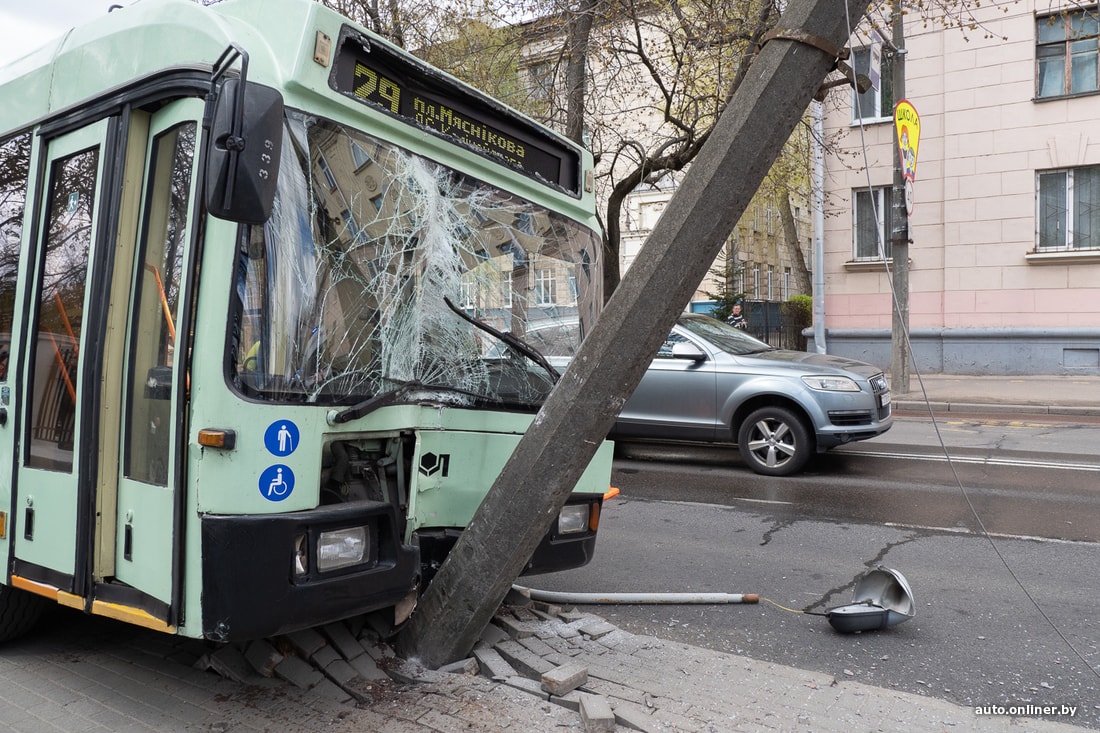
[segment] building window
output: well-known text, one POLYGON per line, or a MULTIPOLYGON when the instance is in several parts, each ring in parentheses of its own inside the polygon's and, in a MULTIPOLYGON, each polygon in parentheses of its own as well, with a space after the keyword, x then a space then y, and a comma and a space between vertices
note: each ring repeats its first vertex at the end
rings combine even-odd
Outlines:
POLYGON ((854 259, 858 261, 880 260, 891 257, 891 242, 893 227, 892 187, 887 186, 854 191, 854 259))
POLYGON ((1069 169, 1038 173, 1037 247, 1041 250, 1071 250, 1100 248, 1100 165, 1069 169))
POLYGON ((460 284, 460 299, 461 307, 472 310, 475 306, 475 300, 476 284, 471 277, 470 279, 464 279, 460 284))
MULTIPOLYGON (((363 147, 354 140, 350 140, 352 156, 356 170, 357 170, 368 164, 372 163, 370 156, 363 147)), ((331 171, 327 171, 327 164, 325 167, 328 175, 331 175, 331 171)))
MULTIPOLYGON (((890 54, 883 54, 881 62, 879 90, 869 87, 866 92, 860 94, 853 89, 852 108, 852 121, 857 122, 861 120, 879 120, 892 117, 894 104, 892 85, 892 63, 890 54)), ((858 74, 868 75, 870 70, 871 48, 855 49, 853 59, 854 71, 858 74)))
POLYGON ((753 300, 760 300, 760 268, 758 264, 753 267, 753 300))
POLYGON ((527 68, 529 80, 529 92, 534 99, 545 104, 551 101, 554 87, 555 67, 553 61, 541 61, 530 64, 527 68))
POLYGON ((767 300, 773 300, 773 275, 774 273, 772 265, 768 265, 767 272, 766 290, 767 294, 767 300))
POLYGON ((553 305, 555 302, 555 282, 554 271, 551 269, 541 269, 537 271, 535 286, 536 292, 536 301, 537 305, 542 306, 553 305))
POLYGON ((510 269, 501 273, 500 290, 501 302, 503 307, 512 307, 513 281, 513 273, 510 269))
POLYGON ((322 156, 318 161, 318 163, 320 168, 330 189, 333 190, 337 188, 337 181, 326 160, 322 156))
POLYGON ((1098 91, 1098 17, 1096 8, 1086 10, 1074 10, 1037 18, 1036 42, 1037 80, 1037 97, 1042 98, 1098 91))
POLYGON ((791 278, 792 272, 790 267, 785 267, 784 269, 781 290, 781 297, 784 302, 791 297, 791 278))

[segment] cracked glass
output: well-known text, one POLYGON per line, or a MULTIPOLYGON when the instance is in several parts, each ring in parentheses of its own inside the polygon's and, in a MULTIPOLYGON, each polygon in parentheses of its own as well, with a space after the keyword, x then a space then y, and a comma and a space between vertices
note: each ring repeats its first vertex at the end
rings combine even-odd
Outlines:
POLYGON ((591 229, 553 211, 369 135, 319 117, 288 110, 276 201, 268 223, 247 228, 240 249, 231 347, 235 386, 245 395, 259 400, 351 404, 396 391, 411 401, 431 401, 465 406, 496 405, 527 409, 541 404, 557 377, 546 365, 561 366, 572 355, 592 324, 601 303, 598 236, 591 229), (555 333, 554 348, 542 365, 491 333, 495 331, 546 345, 540 334, 555 333))

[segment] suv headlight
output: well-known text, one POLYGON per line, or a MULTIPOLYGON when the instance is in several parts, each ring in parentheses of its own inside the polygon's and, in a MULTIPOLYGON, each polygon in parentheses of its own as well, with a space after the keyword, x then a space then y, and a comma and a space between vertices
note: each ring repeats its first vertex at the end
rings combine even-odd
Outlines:
POLYGON ((803 376, 802 380, 812 389, 823 391, 856 392, 861 391, 859 385, 852 379, 847 377, 830 375, 820 376, 815 375, 811 376, 803 376))

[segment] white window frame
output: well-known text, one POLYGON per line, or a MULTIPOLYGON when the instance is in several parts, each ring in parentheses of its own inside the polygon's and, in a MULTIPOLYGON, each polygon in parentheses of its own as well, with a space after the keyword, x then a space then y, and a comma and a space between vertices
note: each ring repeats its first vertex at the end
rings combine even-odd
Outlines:
POLYGON ((541 306, 548 306, 555 305, 556 287, 556 280, 554 270, 550 268, 545 268, 537 270, 535 283, 536 299, 536 305, 541 306))
POLYGON ((890 209, 892 185, 871 187, 870 191, 866 188, 855 189, 852 193, 852 228, 853 260, 859 262, 883 261, 878 245, 880 240, 886 261, 892 257, 891 233, 886 227, 891 223, 890 209), (861 200, 868 200, 873 209, 879 239, 873 242, 860 243, 860 228, 861 200))
POLYGON ((1082 217, 1100 207, 1100 166, 1087 166, 1083 167, 1036 171, 1036 221, 1035 246, 1037 252, 1068 252, 1100 249, 1100 216, 1096 216, 1098 225, 1087 235, 1078 236, 1078 232, 1083 228, 1078 225, 1082 217), (1044 243, 1044 223, 1048 216, 1044 209, 1043 189, 1044 181, 1058 185, 1055 179, 1062 177, 1061 191, 1063 198, 1057 202, 1062 211, 1054 213, 1059 225, 1053 234, 1058 238, 1057 243, 1051 244, 1049 239, 1044 243), (1088 191, 1090 201, 1077 201, 1078 194, 1088 191), (1087 186, 1083 185, 1085 171, 1095 178, 1087 186), (1075 173, 1082 182, 1082 186, 1075 185, 1075 173), (1088 206, 1088 211, 1078 211, 1083 206, 1088 206))
MULTIPOLYGON (((879 89, 870 88, 861 95, 853 87, 850 98, 851 110, 851 119, 853 123, 866 122, 879 122, 892 119, 894 103, 892 89, 892 64, 887 53, 883 53, 881 64, 881 76, 879 89)), ((855 73, 867 75, 869 70, 871 47, 855 48, 852 53, 852 64, 855 73)))

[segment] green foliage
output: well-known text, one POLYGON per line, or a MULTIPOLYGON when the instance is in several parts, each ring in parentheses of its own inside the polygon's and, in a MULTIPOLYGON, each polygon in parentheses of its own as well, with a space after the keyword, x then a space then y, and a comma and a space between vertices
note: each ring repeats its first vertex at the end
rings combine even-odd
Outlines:
POLYGON ((782 306, 784 322, 792 326, 796 326, 800 328, 812 325, 813 303, 812 295, 798 294, 790 297, 782 306))

